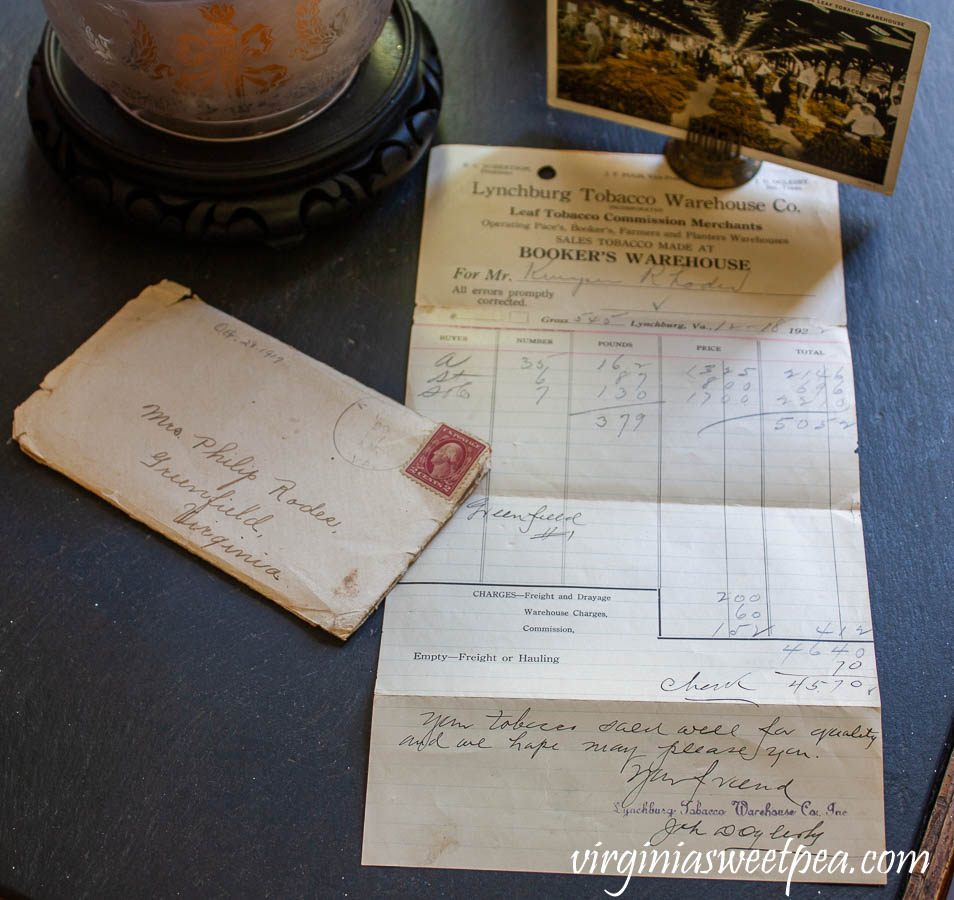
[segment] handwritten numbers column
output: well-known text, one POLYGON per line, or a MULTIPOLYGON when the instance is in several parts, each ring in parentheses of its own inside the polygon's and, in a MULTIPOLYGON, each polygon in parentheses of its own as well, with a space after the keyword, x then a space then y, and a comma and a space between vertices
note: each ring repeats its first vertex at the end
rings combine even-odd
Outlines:
POLYGON ((665 427, 661 458, 661 513, 663 546, 660 585, 660 627, 662 635, 707 638, 750 638, 764 635, 768 620, 761 521, 761 449, 759 429, 759 370, 755 341, 726 337, 662 337, 663 416, 665 427))
POLYGON ((567 481, 567 507, 579 516, 575 529, 565 543, 565 581, 570 584, 655 588, 657 584, 657 470, 660 402, 656 337, 645 335, 577 334, 569 419, 567 481))
POLYGON ((564 538, 568 530, 576 529, 572 510, 552 498, 563 498, 566 473, 566 438, 569 383, 571 376, 571 335, 560 331, 500 331, 497 364, 496 408, 491 437, 494 452, 489 496, 473 502, 484 505, 475 511, 486 525, 481 578, 483 582, 554 585, 561 583, 564 538))
POLYGON ((857 497, 857 476, 853 468, 840 470, 833 464, 832 441, 855 448, 855 419, 844 367, 837 362, 838 350, 816 345, 805 347, 789 341, 761 341, 765 375, 763 430, 767 460, 765 472, 767 555, 773 598, 774 636, 807 639, 823 636, 843 637, 846 623, 841 602, 843 576, 860 574, 839 571, 840 517, 850 516, 851 497, 857 497))
MULTIPOLYGON (((435 421, 447 423, 489 442, 493 426, 493 403, 496 386, 496 332, 481 329, 440 327, 418 327, 415 331, 408 377, 407 404, 435 421)), ((407 576, 409 580, 428 580, 432 576, 440 578, 441 565, 453 564, 461 582, 474 582, 480 579, 480 559, 473 551, 473 546, 481 540, 484 527, 479 505, 486 502, 486 480, 430 543, 407 576)))
POLYGON ((870 608, 862 531, 855 526, 860 510, 860 493, 857 467, 852 460, 858 444, 852 373, 847 348, 844 353, 831 351, 824 365, 826 393, 828 459, 830 495, 829 503, 833 561, 838 573, 838 603, 841 620, 837 636, 847 640, 871 640, 870 608), (844 461, 849 465, 839 465, 839 461, 844 461))
POLYGON ((761 367, 755 340, 725 341, 727 351, 722 364, 722 421, 711 426, 723 433, 724 504, 726 576, 726 627, 713 635, 717 637, 756 638, 771 635, 772 629, 769 585, 767 581, 762 509, 763 493, 762 476, 763 442, 761 430, 761 367))

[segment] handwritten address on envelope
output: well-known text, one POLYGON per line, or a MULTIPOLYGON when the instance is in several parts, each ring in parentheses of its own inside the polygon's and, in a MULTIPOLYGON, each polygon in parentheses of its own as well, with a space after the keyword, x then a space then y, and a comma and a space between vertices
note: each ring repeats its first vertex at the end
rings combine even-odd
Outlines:
POLYGON ((76 480, 120 508, 314 624, 344 638, 356 629, 473 487, 488 462, 488 445, 447 426, 440 426, 202 302, 184 287, 167 281, 145 290, 45 379, 40 390, 15 411, 14 435, 25 452, 76 480))

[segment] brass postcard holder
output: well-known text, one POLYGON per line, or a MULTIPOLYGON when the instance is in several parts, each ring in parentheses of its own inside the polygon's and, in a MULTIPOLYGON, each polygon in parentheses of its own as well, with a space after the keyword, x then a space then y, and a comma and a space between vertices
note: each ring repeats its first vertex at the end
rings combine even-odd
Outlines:
POLYGON ((741 138, 738 132, 708 120, 692 118, 689 123, 685 140, 672 138, 665 145, 664 154, 670 166, 681 178, 694 185, 711 188, 729 188, 739 186, 750 180, 759 170, 762 161, 740 156, 741 138))

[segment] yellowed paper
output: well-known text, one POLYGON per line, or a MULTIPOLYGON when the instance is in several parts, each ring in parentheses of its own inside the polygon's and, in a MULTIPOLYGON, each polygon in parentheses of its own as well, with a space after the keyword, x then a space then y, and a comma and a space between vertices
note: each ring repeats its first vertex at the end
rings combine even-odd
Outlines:
POLYGON ((305 619, 344 639, 350 636, 472 489, 488 464, 487 444, 437 424, 202 302, 185 287, 165 280, 128 303, 74 354, 46 376, 40 389, 16 410, 13 431, 23 450, 305 619))
MULTIPOLYGON (((852 372, 845 317, 836 184, 766 164, 753 183, 728 192, 697 189, 675 178, 661 157, 510 148, 445 146, 432 151, 408 378, 407 404, 493 442, 496 468, 389 595, 378 665, 364 862, 574 872, 571 852, 601 840, 607 848, 641 847, 671 819, 683 835, 703 816, 688 845, 718 851, 743 828, 749 850, 783 849, 759 823, 773 816, 757 783, 798 784, 804 792, 773 793, 771 805, 810 851, 847 852, 856 869, 793 871, 794 880, 884 881, 854 857, 884 848, 879 697, 861 525, 852 372), (572 740, 525 763, 537 774, 518 789, 507 771, 544 729, 488 729, 494 708, 536 721, 558 709, 607 750, 584 749, 572 740), (647 781, 644 813, 620 812, 608 785, 631 752, 647 781), (386 838, 393 796, 415 817, 413 836, 386 838), (471 804, 437 788, 451 784, 480 784, 471 804), (715 775, 750 781, 696 784, 716 760, 715 775), (443 726, 475 708, 467 727, 443 726), (702 790, 713 813, 694 814, 702 790), (812 750, 813 731, 824 726, 826 737, 812 750), (751 804, 743 814, 730 801, 734 796, 751 804), (494 772, 499 789, 483 790, 494 772)), ((779 878, 780 871, 728 869, 720 877, 779 878)), ((719 877, 719 872, 655 871, 659 874, 719 877)))
POLYGON ((731 704, 643 703, 403 696, 376 694, 365 842, 366 863, 597 874, 840 882, 884 883, 867 854, 883 840, 881 790, 882 764, 879 715, 873 710, 731 704))

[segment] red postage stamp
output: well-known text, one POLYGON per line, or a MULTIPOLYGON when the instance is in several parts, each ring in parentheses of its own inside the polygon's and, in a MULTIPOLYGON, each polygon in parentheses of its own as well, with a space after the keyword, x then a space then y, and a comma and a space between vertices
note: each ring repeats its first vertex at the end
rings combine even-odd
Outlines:
POLYGON ((446 497, 451 497, 476 460, 488 449, 488 445, 445 424, 440 424, 422 448, 405 468, 405 473, 446 497))

